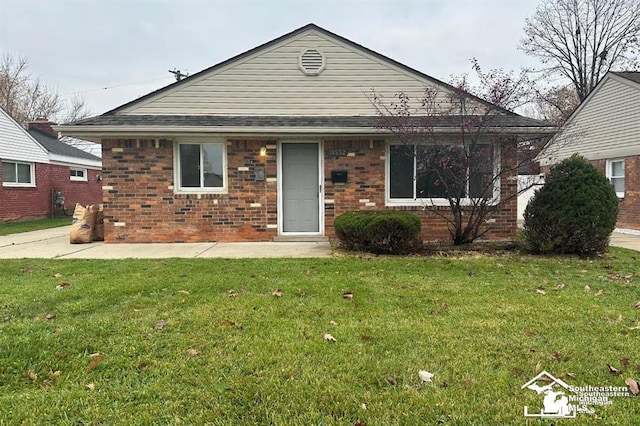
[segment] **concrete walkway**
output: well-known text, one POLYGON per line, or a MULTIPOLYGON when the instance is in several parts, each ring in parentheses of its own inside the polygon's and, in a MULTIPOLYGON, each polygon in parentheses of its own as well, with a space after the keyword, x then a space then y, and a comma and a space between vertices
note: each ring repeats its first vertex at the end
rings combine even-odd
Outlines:
MULTIPOLYGON (((311 258, 332 257, 332 250, 328 242, 293 242, 227 243, 167 243, 145 244, 105 244, 101 242, 94 242, 90 244, 69 244, 69 226, 4 236, 0 236, 0 259, 19 258, 103 259, 144 258, 311 258)), ((640 235, 614 232, 611 237, 611 245, 640 251, 640 235)))
POLYGON ((269 258, 309 258, 332 257, 332 250, 328 242, 288 242, 232 243, 168 243, 146 244, 105 244, 101 242, 95 242, 88 244, 69 244, 69 238, 70 226, 61 227, 4 236, 0 236, 0 258, 51 258, 74 259, 112 259, 135 258, 269 258))

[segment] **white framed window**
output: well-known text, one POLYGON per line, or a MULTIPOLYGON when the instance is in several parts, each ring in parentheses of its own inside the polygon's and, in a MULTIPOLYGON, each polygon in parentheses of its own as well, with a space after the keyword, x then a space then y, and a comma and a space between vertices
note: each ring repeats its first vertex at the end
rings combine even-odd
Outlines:
POLYGON ((175 145, 175 188, 177 192, 192 193, 222 193, 226 192, 227 185, 226 156, 226 143, 221 141, 217 142, 210 142, 180 142, 175 145))
POLYGON ((87 181, 87 169, 83 168, 77 168, 71 167, 70 170, 70 180, 75 181, 87 181))
POLYGON ((478 144, 469 149, 457 144, 446 144, 412 145, 391 143, 387 147, 386 160, 386 199, 388 205, 433 205, 449 206, 448 196, 455 198, 460 197, 463 202, 469 203, 474 199, 492 199, 497 201, 499 193, 497 150, 492 144, 478 144))
POLYGON ((613 159, 606 161, 606 176, 610 181, 613 186, 616 193, 619 198, 624 198, 625 192, 625 159, 613 159))
POLYGON ((2 161, 2 182, 3 186, 28 187, 35 187, 35 167, 34 163, 6 161, 2 161))

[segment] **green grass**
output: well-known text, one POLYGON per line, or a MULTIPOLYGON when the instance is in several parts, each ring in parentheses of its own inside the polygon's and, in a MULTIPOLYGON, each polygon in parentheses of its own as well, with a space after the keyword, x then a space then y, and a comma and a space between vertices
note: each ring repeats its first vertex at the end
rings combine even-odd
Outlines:
POLYGON ((71 217, 66 218, 44 219, 21 222, 6 222, 0 223, 0 236, 45 229, 69 225, 71 224, 71 217))
MULTIPOLYGON (((536 364, 572 385, 623 386, 625 377, 638 377, 640 330, 628 329, 639 325, 640 311, 633 307, 640 298, 640 272, 635 252, 614 248, 605 259, 543 258, 513 255, 412 258, 347 257, 334 259, 280 260, 167 259, 163 260, 0 260, 0 424, 109 425, 113 424, 320 425, 525 424, 523 406, 541 407, 542 397, 520 387, 536 374, 536 364), (434 383, 422 384, 418 376, 419 369, 435 373, 434 383), (95 353, 104 354, 104 360, 91 371, 89 365, 95 353), (609 374, 607 363, 624 370, 620 377, 609 374), (337 343, 324 342, 323 331, 335 336, 337 343), (346 290, 354 293, 352 300, 341 297, 346 290), (59 291, 54 288, 64 282, 71 286, 59 291), (629 358, 629 366, 624 369, 620 359, 629 358), (163 329, 155 329, 160 320, 167 321, 163 329), (271 295, 279 288, 281 297, 271 295)), ((570 424, 635 424, 640 413, 640 399, 616 398, 611 407, 596 407, 596 417, 581 415, 570 424)))

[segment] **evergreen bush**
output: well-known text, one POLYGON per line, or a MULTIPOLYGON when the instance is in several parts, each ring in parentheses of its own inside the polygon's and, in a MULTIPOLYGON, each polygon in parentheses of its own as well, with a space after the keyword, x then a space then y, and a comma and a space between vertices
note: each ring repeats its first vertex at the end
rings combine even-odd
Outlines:
POLYGON ((618 211, 618 198, 609 180, 596 168, 581 156, 574 155, 553 167, 547 176, 545 185, 532 197, 524 213, 524 235, 530 249, 536 253, 576 254, 584 256, 590 256, 603 253, 609 244, 609 237, 615 227, 618 211))
POLYGON ((379 254, 404 254, 415 252, 421 245, 420 235, 421 223, 419 218, 414 214, 398 211, 351 211, 338 216, 335 220, 334 224, 337 236, 344 247, 350 250, 363 251, 379 254))

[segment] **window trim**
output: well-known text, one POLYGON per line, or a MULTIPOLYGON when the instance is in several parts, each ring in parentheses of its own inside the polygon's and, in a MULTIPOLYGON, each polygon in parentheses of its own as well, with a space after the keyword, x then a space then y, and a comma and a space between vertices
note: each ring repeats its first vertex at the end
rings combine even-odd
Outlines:
POLYGON ((76 167, 71 167, 69 168, 70 172, 70 180, 73 181, 88 181, 88 171, 86 168, 76 167), (81 177, 72 175, 72 172, 76 171, 75 172, 81 171, 83 175, 81 177))
MULTIPOLYGON (((6 160, 2 159, 2 167, 4 168, 6 163, 10 163, 17 166, 19 164, 28 165, 30 169, 30 182, 28 183, 10 182, 6 182, 3 177, 2 182, 2 187, 24 187, 22 188, 30 187, 36 187, 35 163, 33 162, 16 161, 7 159, 6 160)), ((16 178, 17 176, 17 169, 16 171, 16 178)))
POLYGON ((612 159, 606 159, 606 171, 605 173, 613 187, 613 183, 612 179, 618 179, 622 178, 623 182, 623 188, 624 188, 622 192, 616 191, 617 198, 624 198, 626 189, 626 165, 625 158, 616 158, 612 159), (613 176, 613 163, 622 163, 623 176, 613 176))
MULTIPOLYGON (((205 139, 201 137, 196 139, 182 139, 175 142, 173 147, 174 159, 174 193, 179 194, 228 194, 228 173, 227 150, 227 140, 216 138, 205 139), (197 188, 188 187, 184 188, 181 185, 181 172, 180 145, 205 145, 207 144, 214 144, 222 146, 223 187, 205 187, 201 186, 197 188)), ((202 147, 199 154, 202 156, 202 147)))
MULTIPOLYGON (((402 198, 391 198, 390 193, 391 186, 390 185, 390 147, 393 145, 403 145, 403 142, 391 141, 387 141, 385 149, 385 205, 390 206, 406 206, 439 207, 437 206, 447 207, 451 206, 447 198, 419 198, 415 197, 412 199, 402 198)), ((492 145, 494 158, 493 177, 497 177, 500 172, 501 156, 499 143, 478 143, 478 145, 492 145)), ((500 190, 501 178, 494 180, 493 197, 487 203, 494 205, 499 203, 500 199, 500 190)), ((477 198, 467 198, 461 198, 461 204, 468 206, 473 205, 477 198)), ((416 190, 415 169, 415 161, 414 164, 414 170, 413 189, 414 195, 416 190)), ((445 140, 440 143, 442 145, 461 145, 457 144, 449 143, 445 140)), ((419 143, 410 145, 421 145, 419 143)))

